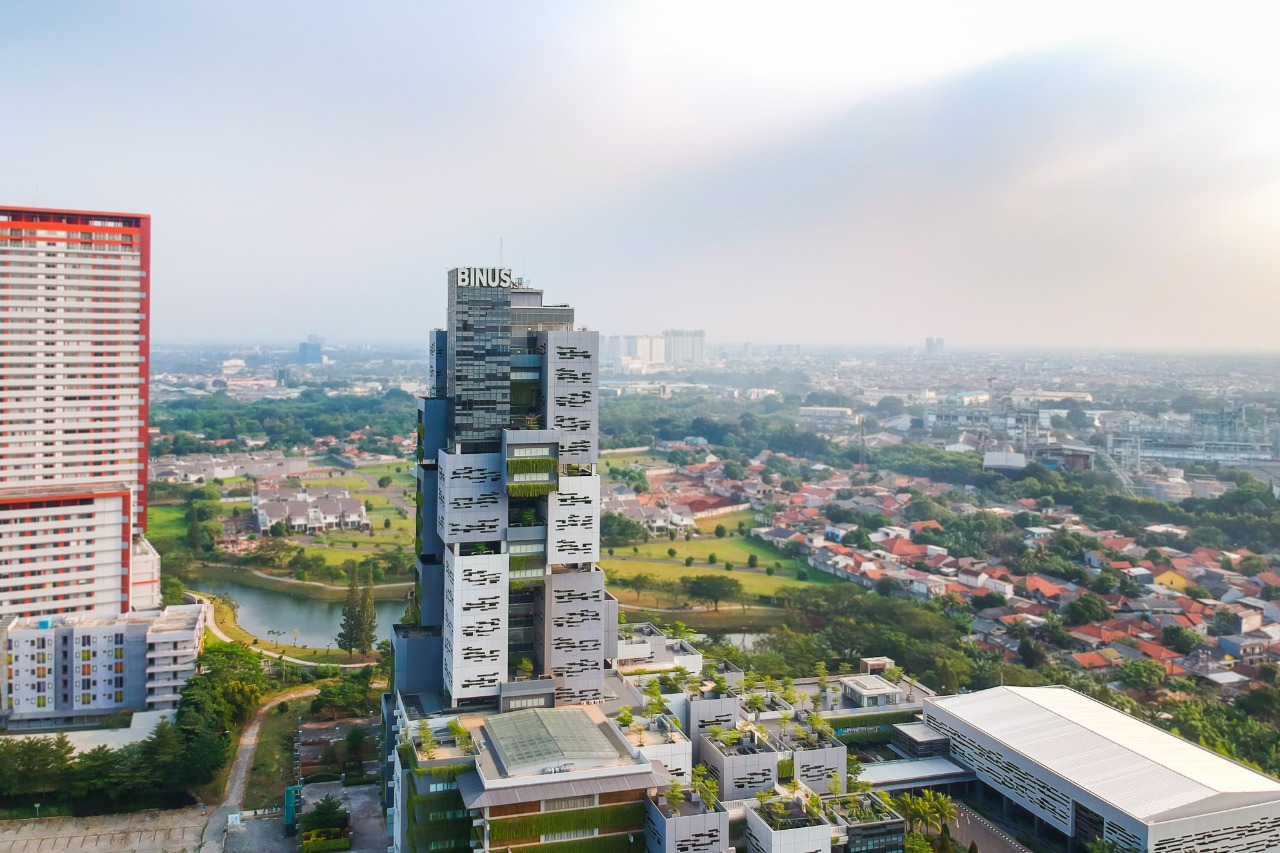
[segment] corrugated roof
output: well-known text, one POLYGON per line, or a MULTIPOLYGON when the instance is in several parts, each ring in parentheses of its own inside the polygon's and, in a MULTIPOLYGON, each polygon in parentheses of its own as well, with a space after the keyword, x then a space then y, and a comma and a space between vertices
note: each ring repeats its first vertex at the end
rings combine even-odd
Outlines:
POLYGON ((933 705, 941 708, 1006 746, 1133 817, 1148 823, 1271 800, 1280 801, 1280 782, 1068 688, 1056 687, 998 687, 974 693, 925 700, 926 718, 933 705))

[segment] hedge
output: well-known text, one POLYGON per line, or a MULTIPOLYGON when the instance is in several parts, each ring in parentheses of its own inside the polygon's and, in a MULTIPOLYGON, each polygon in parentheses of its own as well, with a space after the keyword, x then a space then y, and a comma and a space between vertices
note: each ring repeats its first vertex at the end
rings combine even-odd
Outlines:
POLYGON ((785 781, 794 777, 794 759, 783 759, 778 762, 777 769, 777 774, 779 781, 785 781))
POLYGON ((619 805, 567 811, 546 812, 503 820, 490 820, 489 833, 491 843, 563 832, 594 829, 609 830, 643 825, 645 821, 644 803, 626 803, 619 805))
POLYGON ((885 726, 914 721, 917 715, 917 710, 859 715, 851 715, 836 717, 824 717, 825 722, 838 732, 842 729, 861 728, 875 726, 885 726))
POLYGON ((379 774, 361 776, 347 776, 342 779, 344 787, 368 785, 377 783, 381 778, 379 774))
POLYGON ((892 736, 892 730, 885 729, 876 731, 862 732, 850 732, 834 736, 846 746, 856 744, 886 744, 891 742, 892 736))
POLYGON ((337 774, 325 772, 316 772, 304 778, 304 784, 310 784, 315 783, 340 781, 341 776, 337 774))
POLYGON ((320 841, 306 842, 302 843, 302 853, 327 853, 330 851, 347 851, 351 849, 351 842, 349 838, 341 838, 320 841))

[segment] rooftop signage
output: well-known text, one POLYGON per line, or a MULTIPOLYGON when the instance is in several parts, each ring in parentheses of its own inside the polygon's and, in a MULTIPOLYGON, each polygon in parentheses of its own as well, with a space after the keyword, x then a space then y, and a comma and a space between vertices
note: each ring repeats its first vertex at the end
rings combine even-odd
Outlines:
POLYGON ((517 288, 521 286, 518 279, 513 276, 511 269, 501 268, 456 268, 450 271, 451 283, 458 287, 517 288))

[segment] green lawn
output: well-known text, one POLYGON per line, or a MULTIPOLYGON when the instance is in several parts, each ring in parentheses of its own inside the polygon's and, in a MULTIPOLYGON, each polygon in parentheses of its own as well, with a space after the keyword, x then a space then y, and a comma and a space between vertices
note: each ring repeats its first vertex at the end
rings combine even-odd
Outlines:
POLYGON ((616 454, 611 454, 606 451, 601 454, 598 468, 605 472, 610 468, 623 468, 633 465, 648 467, 671 467, 665 455, 648 452, 635 452, 616 454))
POLYGON ((408 460, 399 462, 357 467, 356 471, 361 475, 372 475, 375 479, 383 476, 391 476, 393 480, 393 487, 409 488, 413 486, 415 481, 414 472, 415 463, 408 460), (395 472, 397 468, 401 469, 399 473, 395 472))
POLYGON ((695 520, 699 530, 705 533, 713 533, 717 525, 724 525, 727 531, 737 531, 739 523, 744 524, 747 531, 755 527, 763 526, 755 519, 755 510, 744 510, 739 512, 695 520))
POLYGON ((311 696, 289 701, 289 711, 280 714, 278 706, 267 712, 264 716, 244 798, 244 809, 257 809, 283 805, 284 788, 293 781, 292 767, 293 761, 292 736, 300 710, 310 708, 311 696))
MULTIPOLYGON (((705 564, 711 553, 716 555, 718 562, 730 561, 737 567, 745 568, 750 554, 757 555, 760 570, 781 561, 783 574, 794 575, 796 568, 806 568, 801 561, 786 555, 780 551, 755 539, 736 535, 732 537, 695 539, 687 542, 680 538, 673 542, 666 540, 654 540, 649 543, 635 546, 619 546, 614 548, 616 555, 668 558, 668 549, 676 549, 676 559, 682 560, 691 556, 695 558, 695 566, 699 563, 705 564)), ((819 573, 809 571, 810 578, 819 573)))
POLYGON ((358 562, 370 554, 368 550, 361 550, 349 547, 343 548, 333 547, 303 546, 304 553, 308 556, 320 555, 329 565, 340 566, 347 560, 354 560, 358 562))
POLYGON ((147 529, 149 534, 154 537, 184 537, 188 527, 186 506, 148 506, 147 511, 147 529))
MULTIPOLYGON (((599 562, 611 577, 628 578, 641 573, 647 573, 660 580, 671 580, 678 581, 682 578, 705 574, 722 573, 737 579, 742 585, 744 591, 754 595, 773 595, 780 587, 796 583, 795 578, 782 576, 769 576, 764 574, 734 570, 727 573, 723 566, 695 565, 686 568, 682 565, 634 560, 605 559, 599 562)), ((614 592, 622 602, 632 606, 637 603, 635 593, 625 589, 619 589, 614 592)), ((654 605, 650 595, 642 598, 640 603, 654 605)), ((659 602, 657 606, 668 607, 673 606, 671 602, 659 602)))
POLYGON ((318 478, 313 478, 302 481, 305 488, 346 488, 352 492, 369 488, 368 482, 362 477, 352 474, 346 474, 338 476, 318 478))

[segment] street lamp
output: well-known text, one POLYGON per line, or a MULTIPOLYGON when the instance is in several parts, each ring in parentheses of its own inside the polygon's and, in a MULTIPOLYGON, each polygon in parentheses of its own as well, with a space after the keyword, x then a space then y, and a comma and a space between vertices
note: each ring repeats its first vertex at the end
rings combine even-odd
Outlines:
POLYGON ((36 818, 39 819, 40 813, 41 804, 37 802, 33 804, 36 811, 36 818))

